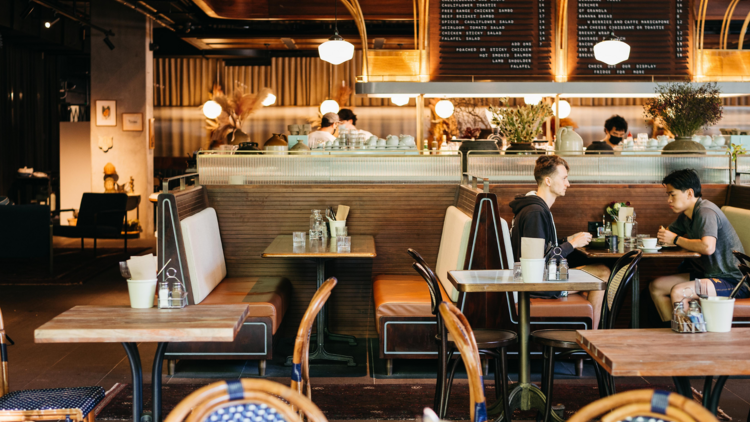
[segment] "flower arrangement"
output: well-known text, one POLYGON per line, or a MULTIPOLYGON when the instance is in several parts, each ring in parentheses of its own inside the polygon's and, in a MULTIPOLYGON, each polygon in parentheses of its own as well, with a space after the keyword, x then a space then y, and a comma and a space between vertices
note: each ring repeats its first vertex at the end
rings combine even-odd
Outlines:
POLYGON ((255 112, 263 107, 262 103, 273 91, 268 88, 263 88, 256 94, 245 94, 241 91, 237 90, 231 95, 225 96, 220 87, 215 86, 211 99, 220 105, 222 109, 222 113, 215 119, 207 119, 207 128, 211 133, 211 140, 220 143, 224 143, 225 139, 228 143, 238 143, 241 133, 243 138, 248 138, 242 131, 243 121, 255 112))
POLYGON ((722 116, 722 101, 719 96, 720 91, 715 83, 709 83, 697 86, 688 82, 678 83, 659 84, 655 90, 659 97, 648 100, 644 105, 644 117, 663 122, 664 126, 677 137, 683 138, 692 136, 700 129, 718 123, 722 116))
POLYGON ((614 221, 619 221, 619 212, 620 208, 624 207, 628 207, 631 205, 629 201, 625 202, 611 202, 605 209, 606 213, 612 217, 614 221))
MULTIPOLYGON (((542 127, 546 119, 552 116, 552 109, 550 105, 542 102, 532 105, 526 104, 515 108, 490 106, 489 109, 492 114, 492 124, 497 126, 499 130, 510 142, 523 143, 530 143, 536 136, 542 132, 542 127)), ((502 98, 502 103, 507 103, 507 98, 502 98)))

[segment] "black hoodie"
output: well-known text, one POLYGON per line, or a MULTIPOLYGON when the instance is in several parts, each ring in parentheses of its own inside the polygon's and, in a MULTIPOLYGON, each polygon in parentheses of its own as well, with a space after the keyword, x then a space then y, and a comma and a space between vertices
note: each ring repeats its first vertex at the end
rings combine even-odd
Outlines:
MULTIPOLYGON (((519 262, 521 247, 521 237, 540 238, 544 238, 547 248, 550 244, 555 245, 557 239, 552 213, 544 200, 535 194, 526 196, 520 195, 508 204, 514 212, 514 217, 511 230, 511 242, 515 261, 519 262)), ((566 241, 559 245, 562 249, 562 256, 567 257, 575 248, 568 242, 566 241)))

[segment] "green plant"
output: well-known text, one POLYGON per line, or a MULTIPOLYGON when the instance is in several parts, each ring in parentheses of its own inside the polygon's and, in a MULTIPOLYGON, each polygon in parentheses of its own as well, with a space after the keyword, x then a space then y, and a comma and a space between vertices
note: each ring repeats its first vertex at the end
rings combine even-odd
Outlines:
POLYGON ((677 137, 692 137, 698 130, 718 123, 722 116, 722 101, 720 97, 720 91, 715 83, 709 83, 698 86, 688 82, 678 83, 658 84, 655 91, 659 96, 649 100, 644 104, 644 116, 648 119, 653 119, 662 121, 665 127, 677 137))
MULTIPOLYGON (((489 109, 492 114, 492 123, 498 127, 500 131, 510 142, 525 143, 530 143, 542 130, 542 126, 547 118, 552 116, 552 108, 547 104, 541 102, 534 105, 525 105, 514 108, 508 107, 500 107, 490 106, 489 109)), ((507 104, 507 98, 503 98, 502 103, 507 104)))
POLYGON ((738 156, 741 155, 745 154, 747 152, 745 148, 740 144, 737 144, 731 143, 728 149, 727 150, 727 154, 730 155, 731 159, 732 162, 736 163, 738 156))

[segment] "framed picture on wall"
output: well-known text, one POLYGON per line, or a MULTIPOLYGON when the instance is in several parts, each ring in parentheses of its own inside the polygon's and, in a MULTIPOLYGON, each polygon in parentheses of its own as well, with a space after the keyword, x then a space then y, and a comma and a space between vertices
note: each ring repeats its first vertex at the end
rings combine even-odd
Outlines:
POLYGON ((96 126, 110 126, 112 127, 117 126, 117 118, 116 101, 112 100, 97 100, 95 103, 96 108, 95 113, 96 118, 95 122, 96 126))
POLYGON ((149 148, 154 150, 155 146, 155 128, 154 126, 155 122, 155 118, 149 118, 148 120, 149 140, 149 148))
POLYGON ((123 126, 122 131, 133 131, 142 132, 144 128, 143 127, 143 113, 122 113, 122 118, 123 126))

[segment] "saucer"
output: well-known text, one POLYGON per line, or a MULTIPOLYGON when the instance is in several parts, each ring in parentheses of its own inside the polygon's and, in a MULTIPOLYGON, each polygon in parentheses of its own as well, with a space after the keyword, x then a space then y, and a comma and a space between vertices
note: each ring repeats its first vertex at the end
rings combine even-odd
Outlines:
POLYGON ((653 248, 648 248, 642 247, 640 248, 643 252, 648 253, 654 253, 659 251, 662 247, 661 246, 657 246, 653 248))

